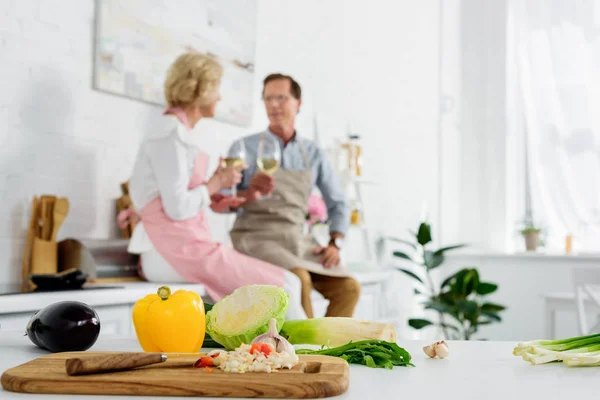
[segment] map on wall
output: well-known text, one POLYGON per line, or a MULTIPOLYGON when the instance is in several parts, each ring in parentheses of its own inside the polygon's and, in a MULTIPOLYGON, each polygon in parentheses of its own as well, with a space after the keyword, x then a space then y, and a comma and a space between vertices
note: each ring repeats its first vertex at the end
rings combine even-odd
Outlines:
POLYGON ((224 69, 221 85, 221 100, 218 104, 215 119, 243 126, 249 125, 252 117, 254 67, 255 61, 257 0, 130 0, 97 0, 95 60, 94 65, 94 85, 95 89, 158 105, 165 105, 163 86, 168 68, 178 55, 191 49, 216 56, 224 69))

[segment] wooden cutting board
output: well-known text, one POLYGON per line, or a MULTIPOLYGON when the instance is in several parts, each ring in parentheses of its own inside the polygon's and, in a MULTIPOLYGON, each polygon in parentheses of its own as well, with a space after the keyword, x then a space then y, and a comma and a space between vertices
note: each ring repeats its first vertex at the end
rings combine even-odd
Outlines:
POLYGON ((65 360, 74 357, 90 357, 111 354, 121 354, 114 352, 71 352, 69 353, 56 353, 38 358, 5 371, 1 377, 2 387, 6 390, 16 392, 44 394, 79 394, 157 396, 219 397, 264 398, 319 398, 335 396, 345 392, 349 384, 349 368, 346 361, 335 357, 313 355, 300 355, 300 363, 292 369, 269 373, 256 372, 241 374, 224 372, 216 367, 209 372, 203 368, 194 368, 193 364, 199 357, 195 356, 170 359, 163 363, 125 371, 75 376, 68 376, 65 369, 65 360))

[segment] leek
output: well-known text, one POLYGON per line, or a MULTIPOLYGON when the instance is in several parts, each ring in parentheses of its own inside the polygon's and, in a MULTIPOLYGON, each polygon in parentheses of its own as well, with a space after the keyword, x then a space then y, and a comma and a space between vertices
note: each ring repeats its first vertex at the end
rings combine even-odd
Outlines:
POLYGON ((513 349, 513 355, 519 356, 524 360, 534 365, 544 364, 556 362, 561 362, 569 367, 584 366, 600 366, 600 334, 592 334, 594 335, 581 336, 558 340, 538 340, 520 343, 513 349))
POLYGON ((287 339, 292 345, 306 344, 331 347, 344 345, 351 341, 372 340, 380 340, 388 342, 396 342, 396 330, 395 325, 379 322, 364 321, 352 318, 342 317, 324 317, 302 320, 289 320, 285 321, 281 330, 280 335, 287 339))

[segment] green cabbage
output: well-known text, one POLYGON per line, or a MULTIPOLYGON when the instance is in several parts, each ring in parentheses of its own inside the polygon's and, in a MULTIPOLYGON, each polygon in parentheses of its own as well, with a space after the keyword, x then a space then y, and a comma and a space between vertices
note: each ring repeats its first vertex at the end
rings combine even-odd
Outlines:
POLYGON ((268 331, 270 318, 275 318, 277 322, 277 331, 282 328, 289 306, 289 295, 280 287, 269 285, 249 285, 237 289, 231 294, 218 301, 206 315, 206 331, 215 341, 223 346, 228 350, 232 350, 243 344, 250 344, 255 337, 268 331))

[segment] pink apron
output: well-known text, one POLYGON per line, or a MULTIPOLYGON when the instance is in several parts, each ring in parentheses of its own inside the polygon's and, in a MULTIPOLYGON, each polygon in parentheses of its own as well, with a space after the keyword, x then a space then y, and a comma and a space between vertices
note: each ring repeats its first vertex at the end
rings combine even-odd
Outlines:
MULTIPOLYGON (((216 302, 239 287, 251 284, 261 284, 274 285, 282 287, 284 282, 284 270, 266 262, 241 254, 232 248, 212 240, 205 214, 205 209, 200 210, 197 216, 181 221, 172 220, 165 214, 160 195, 144 207, 139 213, 143 225, 154 247, 169 264, 184 278, 190 282, 203 284, 208 295, 216 302)), ((204 183, 208 165, 208 155, 200 152, 197 156, 188 189, 192 189, 204 183)), ((165 113, 175 113, 184 124, 190 129, 184 113, 177 109, 170 109, 165 113)))

